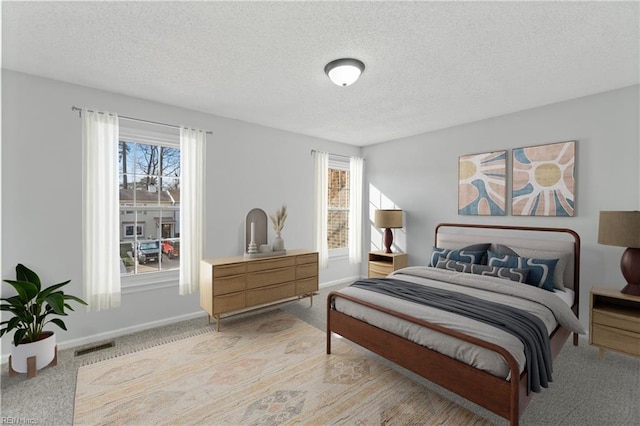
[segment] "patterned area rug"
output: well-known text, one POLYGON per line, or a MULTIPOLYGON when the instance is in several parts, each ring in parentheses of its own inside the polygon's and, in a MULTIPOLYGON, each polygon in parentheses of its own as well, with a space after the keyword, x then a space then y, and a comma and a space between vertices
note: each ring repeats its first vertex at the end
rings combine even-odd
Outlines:
POLYGON ((334 337, 331 356, 325 353, 325 333, 283 311, 276 310, 238 320, 226 319, 220 332, 207 333, 82 367, 78 371, 74 415, 74 425, 159 425, 163 424, 226 425, 334 424, 379 425, 383 424, 484 425, 490 422, 451 402, 334 337))

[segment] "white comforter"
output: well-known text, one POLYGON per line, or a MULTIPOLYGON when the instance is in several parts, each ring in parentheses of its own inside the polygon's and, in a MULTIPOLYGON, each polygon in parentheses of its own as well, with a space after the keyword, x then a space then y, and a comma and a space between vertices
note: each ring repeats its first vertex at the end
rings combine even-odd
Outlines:
MULTIPOLYGON (((394 272, 388 277, 453 291, 463 292, 476 297, 512 306, 537 316, 544 322, 549 334, 560 324, 573 332, 584 334, 585 330, 566 303, 553 293, 534 287, 498 278, 463 273, 427 267, 409 267, 394 272)), ((338 297, 335 301, 335 308, 339 311, 391 332, 419 344, 502 378, 508 379, 510 373, 508 365, 502 356, 492 351, 394 317, 338 297)), ((339 291, 380 306, 408 314, 414 317, 474 336, 505 348, 516 360, 522 373, 525 365, 524 346, 518 338, 507 332, 494 327, 459 315, 354 287, 348 287, 339 291)))

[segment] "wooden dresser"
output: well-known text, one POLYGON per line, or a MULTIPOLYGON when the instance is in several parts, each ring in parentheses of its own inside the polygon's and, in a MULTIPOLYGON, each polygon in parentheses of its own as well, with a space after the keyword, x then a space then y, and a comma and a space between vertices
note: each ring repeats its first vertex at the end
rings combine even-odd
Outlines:
POLYGON ((200 304, 210 317, 215 318, 218 331, 220 326, 221 315, 240 312, 274 303, 308 296, 312 299, 313 292, 318 291, 318 253, 299 249, 297 250, 288 250, 286 255, 248 259, 241 256, 202 260, 200 274, 200 304))
POLYGON ((607 349, 638 357, 640 357, 640 297, 621 293, 619 288, 603 287, 593 287, 590 293, 590 320, 589 343, 599 348, 599 358, 603 360, 607 349))

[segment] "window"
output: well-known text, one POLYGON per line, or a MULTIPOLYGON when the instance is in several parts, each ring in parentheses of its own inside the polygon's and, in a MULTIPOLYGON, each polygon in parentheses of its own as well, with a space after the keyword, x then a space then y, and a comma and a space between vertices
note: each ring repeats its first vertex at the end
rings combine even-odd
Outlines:
POLYGON ((180 153, 178 136, 174 139, 169 135, 160 135, 129 131, 121 128, 119 144, 119 191, 120 213, 120 255, 123 275, 134 275, 179 269, 180 225, 180 153))
POLYGON ((144 225, 142 224, 136 225, 134 222, 133 224, 129 224, 123 223, 124 232, 123 233, 125 238, 132 238, 136 236, 141 237, 144 235, 144 225), (136 230, 135 235, 134 233, 134 229, 136 230))
POLYGON ((349 189, 349 164, 348 160, 336 159, 330 157, 328 173, 328 197, 327 220, 327 240, 330 257, 341 256, 348 254, 349 240, 349 202, 350 198, 349 189))

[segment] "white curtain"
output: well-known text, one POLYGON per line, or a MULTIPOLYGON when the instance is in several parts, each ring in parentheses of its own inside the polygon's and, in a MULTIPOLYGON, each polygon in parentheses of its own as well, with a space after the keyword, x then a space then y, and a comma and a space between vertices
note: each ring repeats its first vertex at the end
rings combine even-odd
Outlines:
POLYGON ((180 128, 181 168, 180 223, 180 237, 181 241, 179 291, 180 296, 197 292, 199 288, 199 270, 203 252, 203 237, 204 229, 203 225, 204 205, 204 158, 206 131, 180 128))
POLYGON ((364 160, 359 157, 351 157, 350 160, 349 186, 350 190, 349 209, 349 263, 360 263, 362 259, 362 214, 363 192, 362 188, 363 182, 363 166, 364 160))
POLYGON ((329 154, 326 152, 313 151, 314 159, 315 185, 314 199, 315 227, 314 242, 315 248, 319 254, 319 268, 326 268, 328 264, 327 219, 328 209, 328 174, 329 154))
POLYGON ((87 310, 97 311, 120 306, 121 297, 119 233, 119 205, 118 154, 119 122, 117 114, 112 114, 83 110, 82 132, 83 147, 83 280, 85 300, 88 304, 87 310))

